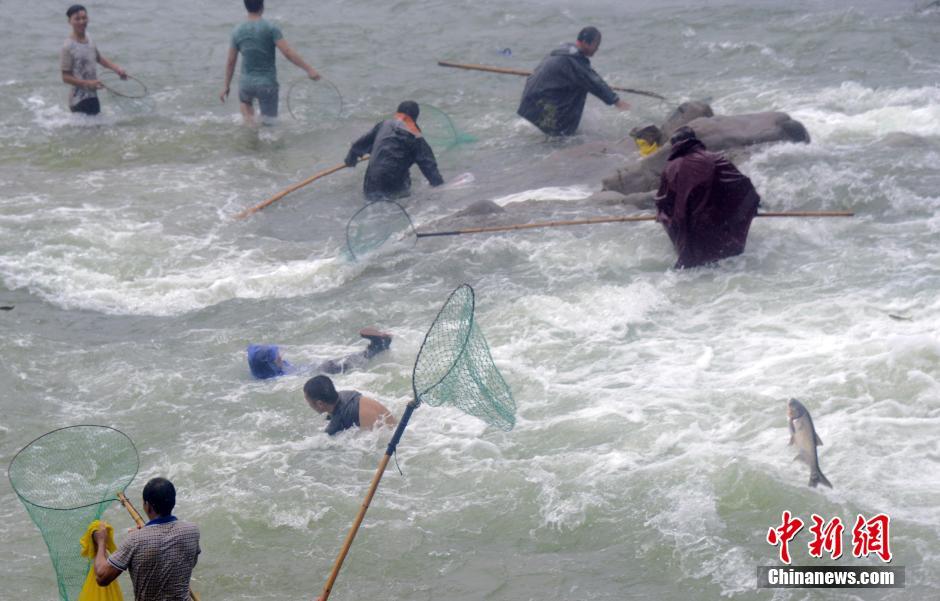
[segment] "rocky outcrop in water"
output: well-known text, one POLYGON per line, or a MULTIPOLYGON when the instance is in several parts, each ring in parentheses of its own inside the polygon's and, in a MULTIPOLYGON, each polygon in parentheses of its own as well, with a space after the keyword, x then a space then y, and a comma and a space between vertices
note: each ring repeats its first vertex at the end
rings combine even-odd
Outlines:
MULTIPOLYGON (((697 136, 709 150, 722 151, 758 144, 776 142, 810 142, 810 136, 803 125, 784 112, 767 112, 728 116, 715 116, 706 102, 688 102, 681 105, 660 127, 665 141, 679 127, 686 125, 695 130, 697 136)), ((617 169, 615 173, 603 180, 603 190, 624 194, 647 193, 658 188, 660 175, 668 159, 670 148, 667 141, 657 152, 617 169)))

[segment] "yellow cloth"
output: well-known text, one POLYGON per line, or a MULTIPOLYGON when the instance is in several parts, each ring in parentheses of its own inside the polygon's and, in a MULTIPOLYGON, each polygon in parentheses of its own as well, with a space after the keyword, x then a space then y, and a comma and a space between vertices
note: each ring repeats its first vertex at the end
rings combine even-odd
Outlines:
MULTIPOLYGON (((94 520, 88 527, 80 542, 81 546, 81 556, 91 558, 91 565, 81 592, 77 601, 123 601, 123 593, 116 579, 103 588, 97 584, 94 568, 94 560, 97 550, 93 535, 99 527, 99 520, 94 520)), ((113 527, 109 524, 105 523, 107 530, 106 548, 110 554, 116 550, 113 527)))
POLYGON ((639 149, 641 156, 647 156, 651 154, 659 149, 659 145, 654 142, 649 142, 641 138, 635 138, 635 142, 639 149))

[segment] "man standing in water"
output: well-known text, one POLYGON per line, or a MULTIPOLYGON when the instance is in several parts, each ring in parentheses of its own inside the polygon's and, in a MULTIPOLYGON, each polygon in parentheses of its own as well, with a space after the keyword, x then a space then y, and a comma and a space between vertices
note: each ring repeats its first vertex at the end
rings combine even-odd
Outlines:
POLYGON ((394 425, 398 423, 388 410, 380 403, 355 391, 336 391, 332 380, 323 374, 308 380, 303 388, 305 400, 312 409, 321 414, 327 414, 329 422, 325 430, 327 434, 332 435, 355 426, 364 429, 371 429, 377 426, 394 425))
POLYGON ((200 553, 200 531, 195 524, 179 520, 172 513, 176 498, 175 486, 168 480, 159 476, 148 481, 143 490, 143 508, 149 519, 144 527, 130 532, 117 550, 109 556, 106 549, 107 525, 103 522, 94 535, 97 546, 94 568, 97 583, 101 586, 106 586, 116 579, 123 571, 129 570, 133 582, 135 601, 159 601, 174 600, 185 601, 189 599, 190 579, 200 553))
POLYGON ((661 184, 656 198, 657 220, 662 223, 678 254, 676 268, 693 267, 743 253, 750 225, 757 212, 760 199, 750 180, 722 155, 707 151, 692 129, 685 126, 676 130, 671 139, 672 150, 661 178, 661 184))
POLYGON ((548 135, 559 136, 573 135, 579 126, 588 91, 609 105, 613 105, 623 111, 630 108, 591 67, 590 60, 601 44, 601 34, 596 27, 586 27, 579 32, 576 43, 565 45, 549 54, 527 79, 520 105, 517 113, 548 135))
POLYGON ((95 44, 86 32, 89 20, 87 12, 84 6, 76 4, 69 7, 66 13, 72 32, 65 42, 60 55, 60 65, 62 81, 72 87, 69 96, 69 107, 72 112, 90 115, 100 114, 100 104, 96 91, 104 86, 97 77, 96 63, 117 73, 124 80, 128 76, 123 69, 100 54, 95 44))
POLYGON ((279 87, 277 82, 275 49, 279 49, 288 60, 306 72, 313 81, 321 79, 319 73, 305 62, 290 46, 277 26, 263 19, 264 0, 243 0, 248 14, 247 21, 236 27, 232 35, 227 59, 224 88, 220 96, 223 104, 228 96, 239 53, 243 56, 239 88, 240 109, 246 125, 255 126, 253 101, 258 100, 262 120, 277 118, 279 87))
POLYGON ((371 154, 364 181, 364 192, 368 200, 390 199, 408 195, 411 186, 410 169, 415 162, 432 187, 445 183, 439 171, 433 151, 417 125, 420 108, 415 101, 405 101, 400 104, 394 117, 380 122, 369 132, 354 142, 345 159, 346 167, 354 167, 362 156, 371 154))

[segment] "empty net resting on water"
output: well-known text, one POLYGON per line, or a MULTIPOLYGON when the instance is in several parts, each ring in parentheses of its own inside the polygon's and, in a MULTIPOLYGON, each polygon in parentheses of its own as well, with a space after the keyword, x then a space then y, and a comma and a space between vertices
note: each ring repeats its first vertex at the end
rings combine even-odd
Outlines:
POLYGON ((136 475, 139 467, 138 453, 132 441, 123 433, 110 427, 93 425, 78 425, 52 431, 34 440, 16 454, 11 462, 8 473, 12 487, 40 531, 47 546, 56 573, 60 598, 64 601, 77 601, 89 568, 89 560, 81 556, 80 539, 91 522, 99 518, 118 493, 125 491, 136 475))
POLYGON ((508 431, 514 427, 516 405, 510 389, 494 363, 487 343, 475 319, 475 297, 473 289, 464 283, 452 292, 427 333, 417 357, 413 372, 413 386, 415 398, 432 406, 451 405, 492 425, 508 431))
POLYGON ((339 118, 342 114, 344 104, 342 95, 336 85, 326 79, 312 80, 308 76, 290 83, 286 97, 286 102, 289 114, 296 120, 304 123, 320 122, 339 118))
POLYGON ((370 202, 357 211, 348 221, 346 229, 347 250, 350 256, 354 260, 360 259, 366 254, 382 245, 391 238, 399 234, 408 234, 408 238, 413 245, 417 239, 414 233, 414 226, 406 210, 399 203, 389 200, 380 200, 370 202))
POLYGON ((156 108, 156 103, 143 82, 132 76, 122 79, 114 71, 104 70, 99 78, 108 94, 108 105, 118 113, 125 115, 140 115, 154 112, 156 108))

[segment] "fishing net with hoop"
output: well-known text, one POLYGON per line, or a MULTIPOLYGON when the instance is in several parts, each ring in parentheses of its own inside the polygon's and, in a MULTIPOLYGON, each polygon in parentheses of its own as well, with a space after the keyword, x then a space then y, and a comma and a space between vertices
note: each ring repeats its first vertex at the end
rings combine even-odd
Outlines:
POLYGON ((99 78, 110 98, 110 104, 120 113, 128 115, 135 115, 155 112, 156 104, 144 83, 131 75, 122 80, 114 71, 104 70, 99 78))
POLYGON ((93 425, 76 425, 52 431, 34 440, 16 454, 10 464, 8 474, 13 489, 40 531, 47 546, 56 573, 60 598, 64 601, 74 601, 78 598, 89 569, 89 560, 81 556, 80 540, 90 523, 100 517, 119 492, 124 492, 138 473, 139 457, 133 442, 123 433, 110 427, 93 425))
POLYGON ((286 102, 289 114, 297 121, 305 123, 323 122, 325 120, 333 120, 341 117, 344 103, 342 95, 336 85, 328 80, 322 78, 315 81, 305 77, 290 83, 286 97, 286 102))
POLYGON ((410 236, 400 236, 402 240, 409 239, 413 245, 417 240, 412 222, 406 210, 399 203, 389 200, 382 200, 370 202, 358 210, 348 221, 346 229, 347 252, 352 260, 357 260, 362 258, 368 253, 383 245, 387 241, 397 234, 405 234, 410 232, 410 236))
POLYGON ((507 431, 514 427, 516 405, 510 389, 494 363, 487 343, 475 319, 475 295, 471 286, 463 284, 452 292, 429 329, 417 356, 413 372, 413 387, 415 398, 432 406, 451 405, 492 425, 507 431))

